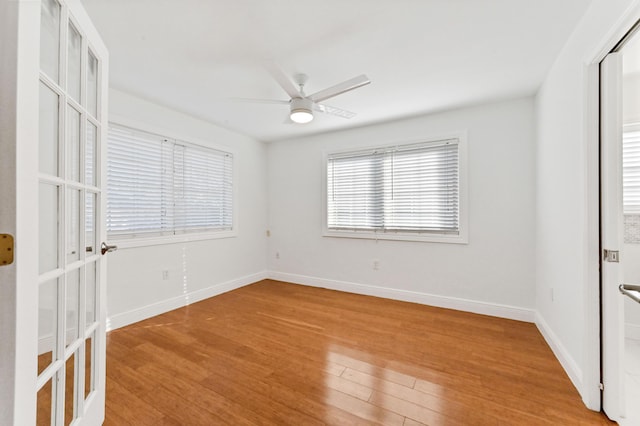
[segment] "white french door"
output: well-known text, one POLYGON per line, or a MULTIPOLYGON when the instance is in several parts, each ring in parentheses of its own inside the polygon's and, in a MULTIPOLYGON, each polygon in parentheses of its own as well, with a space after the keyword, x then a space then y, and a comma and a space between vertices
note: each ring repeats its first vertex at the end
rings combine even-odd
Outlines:
POLYGON ((105 388, 105 334, 104 283, 106 263, 100 252, 100 241, 104 240, 105 233, 102 208, 105 204, 102 186, 104 182, 102 145, 107 125, 107 53, 78 1, 41 0, 39 108, 39 209, 38 373, 37 386, 37 424, 67 425, 71 423, 100 424, 104 416, 105 388))
MULTIPOLYGON (((608 55, 601 63, 600 74, 601 97, 600 101, 601 109, 600 165, 601 185, 601 241, 602 249, 619 253, 623 243, 622 188, 622 132, 623 126, 622 115, 622 54, 615 52, 608 55)), ((603 409, 610 419, 619 421, 625 416, 625 406, 623 372, 624 359, 623 298, 619 291, 618 287, 622 281, 622 272, 616 253, 608 256, 604 252, 601 269, 602 325, 602 378, 604 387, 603 394, 603 409)))

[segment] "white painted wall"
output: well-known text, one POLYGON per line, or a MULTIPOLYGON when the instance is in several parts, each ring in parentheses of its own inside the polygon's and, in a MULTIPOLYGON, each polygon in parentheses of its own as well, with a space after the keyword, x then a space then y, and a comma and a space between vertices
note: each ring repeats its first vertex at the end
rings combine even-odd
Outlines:
POLYGON ((588 292, 595 290, 589 288, 593 265, 597 265, 597 247, 592 254, 585 249, 590 241, 588 208, 591 202, 587 166, 589 161, 587 139, 587 64, 592 61, 607 41, 629 7, 638 3, 633 0, 593 0, 591 6, 570 38, 548 74, 536 98, 537 136, 536 163, 536 191, 537 199, 536 222, 537 233, 536 246, 536 306, 547 337, 552 336, 552 346, 589 407, 599 409, 599 392, 597 388, 599 370, 594 342, 597 331, 587 318, 588 292))
POLYGON ((534 131, 533 98, 527 98, 490 104, 334 133, 271 143, 268 148, 269 216, 269 269, 275 277, 291 281, 496 314, 532 320, 531 310, 534 306, 534 202, 534 131), (413 141, 459 131, 468 131, 469 192, 470 199, 469 241, 468 245, 323 237, 322 192, 323 152, 413 141), (380 260, 379 270, 373 270, 373 259, 380 260), (481 303, 473 305, 456 299, 468 299, 481 303), (500 311, 496 305, 514 308, 500 311))
POLYGON ((116 90, 110 90, 110 117, 115 120, 125 120, 143 129, 193 142, 210 142, 219 148, 226 148, 234 152, 234 166, 237 170, 235 188, 238 198, 237 237, 121 249, 109 254, 108 273, 108 315, 111 327, 118 327, 251 282, 264 278, 266 273, 265 253, 267 249, 266 232, 267 187, 266 182, 266 149, 263 143, 208 123, 116 90), (168 280, 162 280, 162 270, 169 270, 168 280))

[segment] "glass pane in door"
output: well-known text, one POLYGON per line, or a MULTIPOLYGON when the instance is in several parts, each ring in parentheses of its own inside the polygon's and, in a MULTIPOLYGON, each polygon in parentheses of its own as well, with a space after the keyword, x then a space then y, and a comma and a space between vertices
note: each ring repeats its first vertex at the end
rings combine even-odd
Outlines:
POLYGON ((74 108, 68 105, 67 112, 67 143, 66 147, 67 151, 67 163, 66 165, 68 178, 76 182, 80 182, 80 121, 81 117, 79 112, 74 108))
POLYGON ((53 279, 40 284, 39 287, 38 308, 38 370, 38 374, 42 373, 55 359, 56 338, 58 321, 57 313, 58 307, 58 279, 53 279))
POLYGON ((97 166, 96 162, 97 142, 97 127, 91 122, 87 121, 85 151, 85 183, 88 185, 95 186, 97 185, 96 178, 97 166))
POLYGON ((84 390, 84 394, 85 400, 94 389, 94 385, 95 381, 93 375, 93 370, 94 360, 93 358, 94 354, 93 345, 95 340, 93 335, 85 341, 85 368, 84 377, 85 383, 84 390))
POLYGON ((60 33, 60 4, 55 0, 41 0, 41 21, 40 44, 40 66, 42 71, 55 82, 59 82, 59 55, 60 33))
POLYGON ((77 102, 80 103, 81 81, 81 60, 82 38, 79 33, 71 23, 68 25, 68 58, 67 81, 67 87, 69 95, 77 102))
POLYGON ((56 184, 40 183, 39 188, 39 272, 43 273, 51 271, 58 267, 59 224, 59 188, 56 184))
POLYGON ((86 257, 88 257, 97 254, 96 222, 95 212, 96 214, 96 200, 97 194, 88 192, 87 191, 85 199, 86 204, 85 207, 85 247, 86 257))
POLYGON ((85 286, 86 314, 86 328, 89 328, 96 320, 96 312, 95 308, 96 302, 96 285, 97 281, 96 270, 96 262, 89 262, 85 268, 85 280, 86 288, 85 286))
POLYGON ((77 410, 75 409, 74 398, 76 390, 75 382, 76 374, 77 353, 73 353, 66 362, 65 370, 65 383, 64 424, 65 426, 71 424, 75 417, 74 414, 77 410))
POLYGON ((80 190, 71 189, 67 191, 67 210, 66 214, 68 219, 67 223, 66 242, 66 262, 69 263, 76 261, 80 259, 80 190))
POLYGON ((87 66, 87 108, 89 112, 94 118, 98 118, 97 115, 97 102, 98 84, 98 61, 91 51, 89 51, 88 61, 87 66))
POLYGON ((37 393, 37 403, 36 426, 48 426, 52 425, 52 415, 56 411, 52 410, 55 403, 53 399, 53 394, 52 379, 49 379, 37 393))
POLYGON ((78 268, 67 274, 66 291, 66 310, 65 314, 66 322, 65 332, 66 336, 66 342, 65 347, 69 345, 79 337, 79 318, 80 284, 80 271, 78 268))
POLYGON ((55 176, 59 175, 58 159, 59 143, 59 96, 44 83, 40 83, 39 122, 39 172, 55 176))

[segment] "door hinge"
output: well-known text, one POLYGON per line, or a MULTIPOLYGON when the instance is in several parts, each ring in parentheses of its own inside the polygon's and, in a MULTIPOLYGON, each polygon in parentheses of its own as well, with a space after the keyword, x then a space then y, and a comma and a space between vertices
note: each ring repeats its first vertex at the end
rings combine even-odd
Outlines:
POLYGON ((619 251, 615 250, 616 251, 612 250, 604 249, 603 252, 603 260, 609 262, 615 263, 619 263, 619 251))
POLYGON ((14 239, 12 235, 8 234, 0 234, 0 266, 4 266, 12 264, 14 260, 14 239))
POLYGON ((599 386, 599 390, 603 391, 604 390, 604 386, 603 383, 599 383, 598 388, 599 386))

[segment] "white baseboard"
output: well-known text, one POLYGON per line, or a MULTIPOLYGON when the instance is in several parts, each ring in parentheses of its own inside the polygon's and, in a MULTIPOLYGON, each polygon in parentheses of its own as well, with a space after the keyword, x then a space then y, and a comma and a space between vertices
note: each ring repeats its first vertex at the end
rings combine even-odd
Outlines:
POLYGON ((53 351, 52 350, 52 349, 55 343, 52 334, 49 334, 45 336, 41 336, 38 341, 38 355, 41 355, 47 352, 53 351))
MULTIPOLYGON (((41 355, 47 352, 51 352, 55 344, 55 341, 52 333, 39 337, 38 344, 38 355, 41 355)), ((67 330, 66 342, 70 342, 73 340, 77 339, 77 328, 72 328, 67 330)))
POLYGON ((258 273, 242 277, 218 284, 169 299, 165 300, 139 308, 107 317, 107 331, 113 330, 154 316, 162 314, 217 295, 260 281, 268 277, 268 273, 264 271, 258 273))
POLYGON ((628 339, 636 340, 640 340, 640 325, 628 323, 626 323, 625 326, 625 338, 628 339))
POLYGON ((384 298, 422 304, 432 306, 463 311, 492 316, 528 322, 535 322, 535 310, 516 307, 445 296, 434 295, 426 293, 389 288, 320 278, 274 271, 269 271, 268 275, 270 279, 304 285, 384 298))
POLYGON ((535 323, 544 338, 570 379, 574 386, 578 391, 580 395, 584 395, 582 387, 583 387, 583 376, 582 371, 576 362, 571 356, 560 340, 540 314, 536 311, 535 323))

